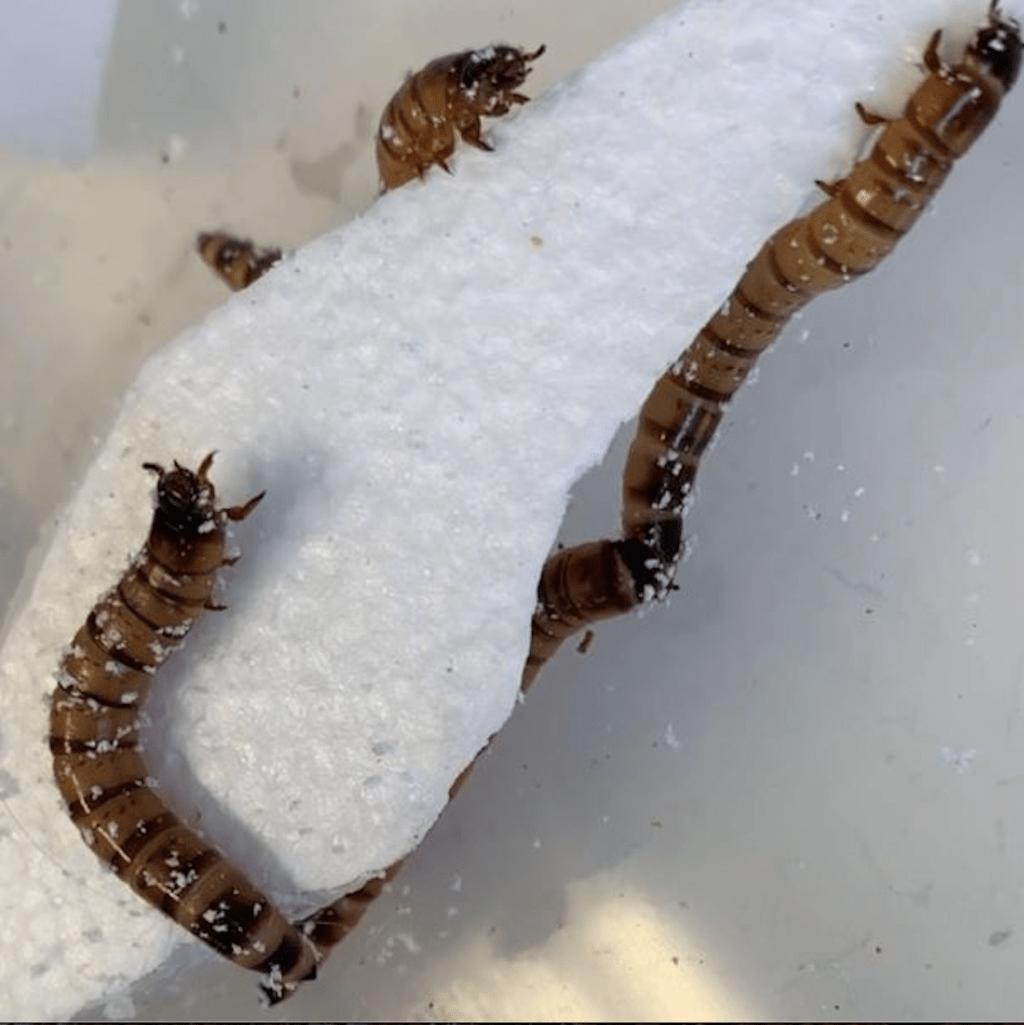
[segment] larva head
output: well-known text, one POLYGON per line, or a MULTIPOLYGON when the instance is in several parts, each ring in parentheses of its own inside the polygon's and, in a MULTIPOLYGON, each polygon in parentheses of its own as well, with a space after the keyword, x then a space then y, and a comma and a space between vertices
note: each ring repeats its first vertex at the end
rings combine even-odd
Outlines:
POLYGON ((980 31, 968 49, 968 53, 976 59, 986 71, 1000 82, 1005 93, 1013 86, 1020 71, 1024 47, 1018 22, 1011 18, 1004 20, 1001 16, 997 2, 993 0, 989 9, 989 25, 980 31))
POLYGON ((214 457, 212 452, 204 461, 196 473, 175 461, 173 470, 166 470, 157 464, 149 463, 143 464, 144 468, 157 475, 157 505, 154 520, 164 530, 179 537, 185 537, 211 533, 219 525, 219 518, 215 503, 215 488, 205 475, 214 457))
POLYGON ((528 53, 519 48, 497 44, 466 53, 459 68, 460 91, 474 113, 490 116, 505 114, 516 103, 525 102, 526 98, 515 93, 516 89, 521 86, 531 71, 529 64, 545 52, 546 47, 542 45, 532 53, 528 53))
POLYGON ((228 268, 244 254, 246 242, 222 232, 210 232, 197 235, 196 247, 198 252, 204 261, 217 272, 221 272, 228 268))

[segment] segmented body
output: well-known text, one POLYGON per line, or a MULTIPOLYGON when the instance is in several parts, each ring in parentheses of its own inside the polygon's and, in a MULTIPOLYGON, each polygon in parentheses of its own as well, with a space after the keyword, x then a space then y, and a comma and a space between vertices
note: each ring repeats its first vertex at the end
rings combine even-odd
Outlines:
POLYGON ((493 45, 477 50, 470 50, 437 58, 406 80, 386 106, 381 118, 376 139, 376 155, 382 191, 395 188, 424 173, 434 163, 449 171, 446 161, 454 152, 457 135, 471 145, 484 150, 493 149, 481 136, 481 116, 502 116, 515 105, 527 102, 529 97, 515 91, 532 71, 529 65, 546 51, 544 44, 531 54, 507 45, 493 45))
POLYGON ((561 549, 550 556, 545 563, 538 586, 538 602, 532 619, 530 644, 522 679, 522 690, 528 690, 543 667, 565 640, 587 625, 623 614, 639 604, 637 579, 644 573, 645 549, 637 541, 604 539, 561 549))
POLYGON ((62 657, 51 702, 50 745, 56 782, 73 821, 96 856, 143 898, 235 964, 266 974, 265 990, 273 1002, 291 993, 300 981, 315 976, 318 951, 224 855, 180 820, 155 790, 140 748, 139 716, 158 668, 179 644, 205 609, 220 608, 211 600, 216 571, 234 561, 225 556, 225 523, 245 519, 264 495, 257 495, 242 506, 217 509, 213 484, 206 477, 214 456, 211 452, 194 473, 176 463, 172 470, 145 463, 157 477, 157 504, 147 542, 118 583, 99 600, 62 657))
POLYGON ((1002 18, 995 0, 989 6, 988 20, 953 67, 943 65, 938 53, 941 31, 933 33, 923 57, 928 74, 908 99, 902 116, 891 121, 857 108, 868 124, 885 124, 867 157, 857 162, 846 178, 823 187, 829 197, 807 214, 782 227, 763 245, 724 304, 653 389, 640 411, 637 435, 628 454, 623 483, 623 541, 594 542, 555 553, 544 568, 526 673, 530 680, 566 636, 593 621, 613 615, 643 601, 663 597, 671 587, 683 548, 683 517, 702 455, 718 429, 725 409, 760 355, 778 336, 793 314, 817 295, 840 286, 876 267, 914 224, 951 169, 987 127, 1017 77, 1024 47, 1017 22, 1002 18))

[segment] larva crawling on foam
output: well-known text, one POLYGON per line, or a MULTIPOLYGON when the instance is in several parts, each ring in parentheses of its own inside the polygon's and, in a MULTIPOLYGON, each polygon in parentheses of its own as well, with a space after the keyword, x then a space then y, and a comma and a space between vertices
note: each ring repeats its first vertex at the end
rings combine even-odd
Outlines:
POLYGON ((291 994, 301 981, 315 977, 319 951, 222 853, 182 822, 154 790, 140 746, 140 714, 158 669, 206 609, 219 609, 212 596, 217 570, 236 561, 225 554, 227 522, 244 520, 264 497, 262 492, 239 506, 218 508, 208 473, 214 456, 211 452, 194 472, 176 462, 170 471, 150 462, 143 467, 157 476, 157 503, 147 541, 117 584, 101 597, 63 655, 51 703, 50 740, 55 780, 73 821, 96 856, 141 897, 238 966, 265 974, 264 990, 273 1002, 291 994))
POLYGON ((454 152, 457 136, 481 150, 493 149, 481 136, 481 116, 502 116, 515 105, 528 102, 528 97, 516 91, 524 82, 531 70, 530 64, 546 52, 544 44, 531 53, 508 45, 492 45, 479 49, 454 53, 435 59, 407 79, 387 104, 381 118, 376 139, 376 155, 382 191, 396 188, 419 176, 435 163, 449 171, 446 161, 454 152))
POLYGON ((954 165, 983 133, 1018 77, 1024 46, 1017 21, 1002 16, 997 0, 991 0, 986 26, 977 32, 957 63, 947 66, 939 57, 940 29, 933 32, 922 57, 927 74, 907 101, 902 116, 890 120, 856 107, 867 124, 883 126, 869 153, 841 180, 822 186, 828 197, 806 215, 789 222, 765 242, 726 301, 654 387, 640 410, 637 434, 628 454, 623 481, 622 540, 592 542, 559 551, 550 557, 542 575, 524 680, 528 684, 565 638, 590 623, 616 615, 650 599, 663 598, 671 588, 683 549, 683 516, 702 456, 716 432, 727 406, 760 355, 777 338, 792 316, 813 298, 873 270, 913 226, 954 165))

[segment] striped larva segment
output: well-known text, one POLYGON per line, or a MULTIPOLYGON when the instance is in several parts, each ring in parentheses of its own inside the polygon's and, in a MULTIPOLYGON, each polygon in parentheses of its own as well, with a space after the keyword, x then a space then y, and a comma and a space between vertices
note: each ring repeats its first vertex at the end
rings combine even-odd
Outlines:
POLYGON ((515 105, 528 102, 528 97, 516 91, 525 81, 531 70, 530 64, 545 52, 544 44, 531 53, 515 47, 496 44, 479 49, 450 54, 436 59, 408 78, 388 103, 381 117, 376 139, 376 154, 382 192, 399 187, 417 176, 422 178, 426 170, 435 163, 450 171, 446 162, 455 150, 457 134, 467 143, 483 150, 493 149, 481 136, 481 116, 502 116, 515 105))
POLYGON ((724 304, 654 388, 641 409, 636 438, 628 454, 623 483, 623 541, 590 543, 555 553, 544 568, 524 679, 530 682, 563 639, 589 623, 653 598, 663 598, 670 589, 683 549, 683 517, 701 458, 717 430, 725 409, 762 352, 777 338, 793 314, 818 294, 840 286, 877 266, 916 221, 953 166, 988 126, 1019 73, 1024 47, 1017 21, 1003 18, 995 0, 988 6, 988 24, 977 33, 955 66, 946 66, 939 57, 940 30, 933 34, 922 57, 928 74, 908 100, 902 116, 891 121, 856 107, 866 123, 883 125, 867 157, 857 162, 845 179, 822 186, 828 197, 808 214, 782 227, 763 245, 724 304), (623 572, 629 572, 631 588, 623 583, 623 572))
POLYGON ((202 258, 232 290, 237 291, 245 288, 261 277, 282 259, 283 251, 274 247, 258 247, 252 241, 236 237, 224 232, 200 233, 195 246, 202 258))
POLYGON ((538 586, 538 601, 531 623, 530 646, 522 677, 522 688, 524 692, 532 685, 540 671, 564 640, 589 624, 625 613, 639 603, 636 580, 644 571, 645 551, 642 545, 631 539, 613 541, 605 539, 561 549, 550 556, 545 563, 538 586))
POLYGON ((50 741, 56 783, 72 819, 95 854, 139 895, 235 964, 266 974, 264 989, 273 1002, 291 993, 300 981, 314 977, 318 956, 315 948, 225 856, 182 822, 155 791, 139 743, 139 716, 158 668, 180 643, 204 610, 222 608, 212 598, 216 572, 235 560, 225 556, 226 523, 245 519, 264 496, 260 493, 241 506, 217 508, 214 487, 207 475, 214 456, 211 452, 194 472, 176 463, 170 471, 149 462, 144 467, 157 476, 157 503, 147 542, 118 583, 99 600, 61 658, 51 704, 50 741))

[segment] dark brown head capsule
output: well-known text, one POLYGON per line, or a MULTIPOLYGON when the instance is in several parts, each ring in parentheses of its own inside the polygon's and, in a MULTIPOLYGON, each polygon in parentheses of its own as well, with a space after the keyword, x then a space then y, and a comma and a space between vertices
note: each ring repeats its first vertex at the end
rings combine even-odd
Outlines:
POLYGON ((157 503, 154 515, 154 525, 177 536, 190 537, 203 533, 208 533, 216 528, 217 516, 214 487, 205 477, 206 461, 198 473, 194 473, 175 461, 173 470, 167 471, 157 464, 145 463, 142 467, 157 475, 157 503))
POLYGON ((1014 18, 1002 19, 997 0, 992 0, 988 11, 989 27, 980 30, 967 52, 974 56, 980 65, 1002 84, 1003 90, 1007 91, 1015 84, 1021 67, 1023 46, 1020 34, 1020 25, 1014 18))
POLYGON ((468 107, 479 115, 498 116, 508 112, 514 103, 528 102, 528 98, 514 93, 524 82, 532 69, 529 64, 545 52, 546 47, 542 45, 532 53, 525 53, 520 49, 504 45, 495 45, 478 50, 470 51, 463 55, 459 69, 459 79, 462 95, 468 107))

